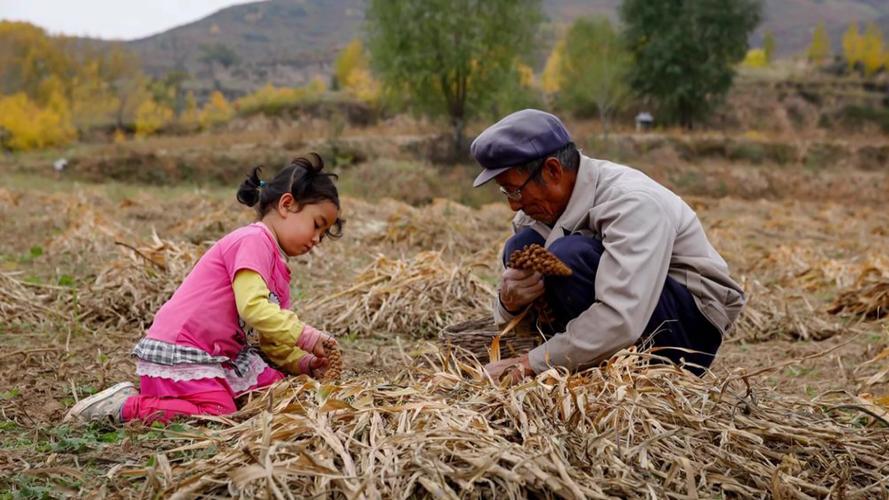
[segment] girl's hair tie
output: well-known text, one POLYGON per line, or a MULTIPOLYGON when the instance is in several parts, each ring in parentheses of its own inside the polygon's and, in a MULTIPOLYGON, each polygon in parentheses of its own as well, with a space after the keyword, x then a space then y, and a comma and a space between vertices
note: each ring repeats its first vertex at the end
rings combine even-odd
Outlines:
POLYGON ((266 186, 266 182, 264 180, 260 180, 259 182, 259 186, 257 186, 261 189, 265 187, 266 186))

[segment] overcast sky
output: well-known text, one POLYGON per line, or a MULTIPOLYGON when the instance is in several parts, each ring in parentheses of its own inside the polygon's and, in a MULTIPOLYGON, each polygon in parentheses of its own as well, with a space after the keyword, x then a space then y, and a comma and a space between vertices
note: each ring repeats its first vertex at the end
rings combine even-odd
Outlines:
POLYGON ((70 35, 88 36, 110 39, 135 39, 158 33, 173 27, 199 19, 227 6, 255 1, 251 0, 0 0, 0 20, 10 20, 27 21, 44 28, 54 34, 62 33, 70 35))

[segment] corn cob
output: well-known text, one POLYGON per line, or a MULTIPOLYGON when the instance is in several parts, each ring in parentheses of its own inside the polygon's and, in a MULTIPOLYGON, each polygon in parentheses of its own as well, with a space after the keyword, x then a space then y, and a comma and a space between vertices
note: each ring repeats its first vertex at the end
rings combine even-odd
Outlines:
MULTIPOLYGON (((572 274, 572 270, 557 257, 539 244, 531 244, 520 250, 516 250, 509 256, 508 267, 519 269, 531 269, 547 276, 568 276, 572 274)), ((533 303, 539 321, 544 324, 551 324, 554 319, 554 314, 550 306, 544 297, 541 297, 533 303)))
POLYGON ((539 244, 531 244, 520 250, 514 251, 509 258, 508 267, 519 269, 531 269, 545 275, 564 276, 568 276, 572 274, 572 270, 553 254, 539 244))
POLYGON ((334 339, 327 339, 323 344, 328 360, 328 366, 324 373, 323 378, 324 381, 330 381, 338 379, 342 376, 343 368, 342 354, 339 349, 338 345, 334 339))

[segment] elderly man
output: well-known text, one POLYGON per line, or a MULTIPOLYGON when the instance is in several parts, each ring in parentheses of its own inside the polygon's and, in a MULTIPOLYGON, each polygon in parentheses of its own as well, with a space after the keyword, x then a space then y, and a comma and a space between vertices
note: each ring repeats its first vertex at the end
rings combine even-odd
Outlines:
POLYGON ((710 365, 723 338, 739 315, 744 302, 742 289, 729 275, 727 264, 710 244, 694 211, 676 195, 636 169, 581 155, 559 118, 543 111, 528 109, 509 115, 484 131, 472 144, 471 153, 484 169, 474 182, 476 188, 494 179, 516 215, 513 220, 514 235, 506 241, 503 256, 504 267, 513 251, 534 243, 541 244, 572 268, 572 276, 542 276, 534 271, 505 268, 493 308, 496 322, 506 324, 541 296, 548 302, 554 317, 547 341, 524 355, 489 364, 486 369, 495 380, 508 370, 530 376, 555 366, 576 370, 595 365, 620 349, 633 345, 658 348, 655 353, 700 374, 710 365))

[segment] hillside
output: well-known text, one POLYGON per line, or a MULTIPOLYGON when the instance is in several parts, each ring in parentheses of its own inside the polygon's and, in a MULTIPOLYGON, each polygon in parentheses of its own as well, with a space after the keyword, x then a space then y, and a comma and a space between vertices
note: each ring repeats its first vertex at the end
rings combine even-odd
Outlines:
MULTIPOLYGON (((205 91, 218 87, 233 95, 247 92, 267 82, 279 85, 302 85, 317 76, 328 80, 336 53, 351 39, 362 35, 362 24, 366 0, 270 0, 226 8, 198 21, 146 38, 127 43, 139 55, 147 71, 158 76, 178 68, 192 74, 194 90, 205 91)), ((802 52, 808 45, 813 27, 822 21, 826 23, 835 49, 839 51, 841 37, 850 22, 879 22, 885 33, 889 33, 889 3, 884 0, 766 0, 765 20, 751 42, 758 45, 766 28, 776 34, 778 56, 787 56, 802 52)), ((620 0, 544 0, 544 8, 558 30, 577 16, 604 14, 616 20, 620 0)))

